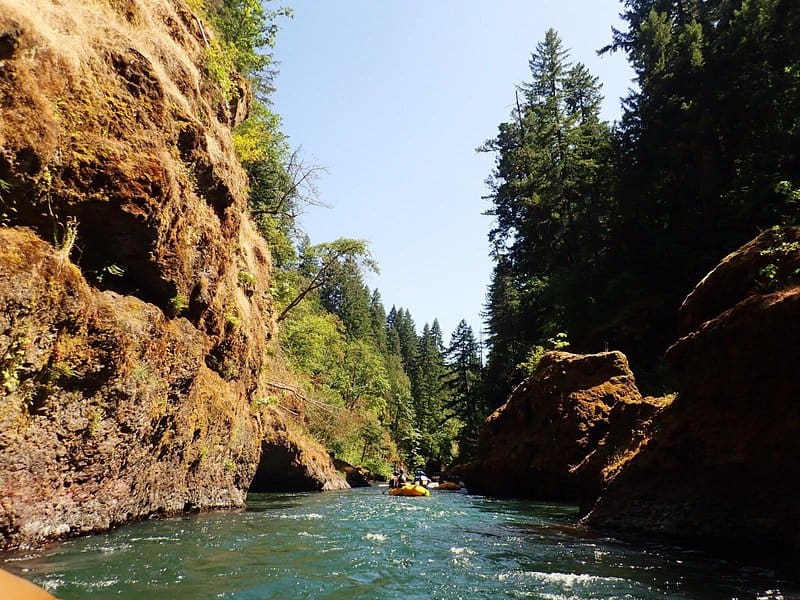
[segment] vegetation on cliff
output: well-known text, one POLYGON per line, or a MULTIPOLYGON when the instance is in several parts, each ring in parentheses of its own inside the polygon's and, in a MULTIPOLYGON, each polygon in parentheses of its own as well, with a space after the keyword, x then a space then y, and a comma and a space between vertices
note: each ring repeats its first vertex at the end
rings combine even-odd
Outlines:
MULTIPOLYGON (((432 458, 447 462, 472 457, 483 419, 537 363, 548 348, 592 352, 614 346, 630 356, 644 387, 662 393, 671 385, 660 358, 676 332, 676 308, 690 286, 722 256, 765 227, 796 221, 799 181, 796 174, 800 60, 797 46, 798 10, 778 0, 757 6, 737 1, 657 3, 634 0, 625 3, 626 31, 616 31, 606 51, 627 51, 635 71, 637 87, 625 100, 622 121, 611 126, 600 119, 601 84, 581 62, 573 62, 559 35, 551 29, 530 56, 531 79, 519 85, 510 118, 480 150, 495 153, 498 161, 489 182, 494 221, 490 236, 495 267, 487 297, 488 363, 484 369, 472 329, 462 322, 446 349, 437 323, 426 324, 418 335, 411 314, 394 306, 387 316, 379 292, 364 285, 365 270, 376 269, 364 244, 352 239, 313 245, 298 229, 297 218, 307 204, 320 204, 313 182, 320 169, 305 164, 280 132, 279 118, 268 108, 271 58, 235 60, 260 89, 250 118, 236 129, 236 147, 250 178, 250 214, 269 243, 277 268, 272 288, 278 306, 281 346, 298 378, 267 400, 281 407, 281 394, 297 395, 308 409, 298 421, 341 458, 385 472, 389 463, 399 459, 419 465, 432 458), (759 124, 746 126, 742 113, 759 124)), ((205 5, 224 40, 246 56, 260 43, 274 41, 274 20, 287 11, 258 9, 244 1, 205 5), (260 19, 262 25, 233 29, 224 19, 260 19), (242 31, 250 33, 249 43, 241 43, 242 31)))
MULTIPOLYGON (((337 459, 365 466, 375 474, 389 475, 394 463, 421 466, 430 461, 449 462, 473 448, 485 413, 477 399, 481 355, 472 330, 466 323, 460 324, 447 348, 438 322, 426 324, 419 335, 409 311, 393 307, 387 316, 379 291, 369 289, 364 282, 365 273, 379 269, 363 240, 345 239, 313 244, 301 230, 298 218, 308 206, 324 205, 314 186, 322 168, 307 164, 280 131, 280 117, 270 109, 269 96, 272 86, 272 49, 279 19, 292 14, 286 9, 269 9, 254 0, 205 1, 196 3, 218 34, 209 43, 206 62, 224 90, 231 89, 230 71, 233 67, 248 78, 256 91, 250 114, 234 131, 234 146, 249 179, 249 215, 270 247, 275 267, 270 291, 276 304, 280 350, 290 369, 279 370, 271 393, 255 401, 276 408, 300 429, 314 435, 337 459)), ((245 290, 255 284, 250 273, 242 272, 238 276, 245 290)))

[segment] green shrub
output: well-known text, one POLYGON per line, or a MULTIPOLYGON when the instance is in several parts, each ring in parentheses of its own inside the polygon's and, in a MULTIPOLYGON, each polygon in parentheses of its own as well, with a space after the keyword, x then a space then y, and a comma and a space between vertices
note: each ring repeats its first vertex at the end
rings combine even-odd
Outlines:
POLYGON ((186 310, 189 306, 189 302, 187 297, 183 293, 179 293, 172 297, 169 302, 170 306, 173 316, 178 316, 186 310))
POLYGON ((546 352, 554 350, 562 350, 569 347, 569 343, 567 339, 567 334, 563 332, 559 332, 552 337, 547 339, 544 345, 536 345, 530 350, 525 361, 516 366, 527 376, 533 375, 536 371, 542 358, 546 352))
POLYGON ((0 379, 3 387, 9 392, 16 390, 20 383, 20 375, 28 342, 27 338, 22 337, 12 341, 4 354, 0 358, 0 379))
POLYGON ((192 0, 191 4, 205 15, 218 37, 209 42, 207 49, 207 68, 220 84, 227 97, 232 87, 230 72, 237 71, 247 77, 259 92, 269 93, 271 89, 273 57, 269 50, 274 47, 278 30, 277 20, 281 17, 292 17, 292 11, 287 8, 267 9, 260 0, 192 0))
POLYGON ((256 276, 246 271, 243 270, 238 272, 237 280, 239 285, 247 292, 251 293, 255 290, 256 280, 256 276))
POLYGON ((240 316, 233 310, 225 311, 224 318, 226 323, 235 328, 240 328, 243 322, 240 316))

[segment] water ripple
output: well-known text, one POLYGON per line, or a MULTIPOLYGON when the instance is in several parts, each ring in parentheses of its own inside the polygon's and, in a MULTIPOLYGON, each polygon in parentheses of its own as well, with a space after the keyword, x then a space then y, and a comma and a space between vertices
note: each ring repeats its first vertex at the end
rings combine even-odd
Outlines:
POLYGON ((350 598, 531 598, 547 600, 597 599, 678 600, 723 598, 784 600, 797 593, 799 586, 779 581, 773 573, 757 568, 746 568, 677 548, 642 548, 605 539, 584 539, 574 527, 575 507, 554 504, 496 500, 459 494, 438 494, 425 498, 398 498, 382 494, 379 488, 317 494, 252 495, 248 511, 212 513, 142 523, 93 537, 68 541, 43 553, 9 557, 3 566, 37 582, 63 599, 116 596, 134 600, 157 597, 180 599, 350 598))

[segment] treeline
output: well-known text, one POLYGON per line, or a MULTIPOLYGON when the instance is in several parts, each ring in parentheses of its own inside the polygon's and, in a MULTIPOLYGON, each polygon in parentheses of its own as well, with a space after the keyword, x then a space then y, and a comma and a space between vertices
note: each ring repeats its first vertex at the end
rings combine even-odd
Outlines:
MULTIPOLYGON (((476 425, 486 414, 477 398, 477 382, 480 376, 480 349, 471 328, 462 320, 445 347, 440 323, 425 324, 419 334, 409 310, 392 306, 387 314, 378 290, 370 290, 363 280, 362 267, 351 257, 335 264, 323 278, 325 282, 288 313, 279 330, 281 345, 295 373, 305 376, 305 389, 311 400, 306 404, 307 428, 338 457, 355 464, 364 465, 374 472, 388 474, 393 464, 401 462, 410 467, 449 463, 473 449, 476 441, 476 425)), ((301 257, 296 265, 284 268, 277 274, 292 278, 303 286, 318 274, 317 269, 307 272, 301 257)), ((289 295, 296 294, 298 288, 293 287, 289 295)))
POLYGON ((625 0, 623 16, 628 30, 614 31, 611 43, 603 52, 626 51, 636 76, 636 88, 624 99, 622 121, 612 126, 600 120, 601 84, 582 63, 572 62, 558 34, 550 29, 531 56, 531 79, 518 87, 513 113, 481 150, 496 152, 496 167, 489 181, 494 222, 490 237, 495 266, 487 299, 487 325, 491 349, 486 372, 488 402, 497 407, 547 348, 566 347, 585 353, 617 348, 629 355, 645 388, 658 393, 670 385, 660 360, 668 344, 676 339, 677 307, 695 283, 725 255, 767 227, 797 222, 800 211, 800 5, 792 0, 625 0))
POLYGON ((298 227, 298 216, 310 205, 321 205, 314 182, 321 169, 305 163, 280 130, 280 117, 271 109, 270 96, 273 90, 272 49, 276 39, 278 19, 292 15, 287 9, 271 9, 257 0, 193 0, 192 5, 211 23, 214 33, 208 44, 207 68, 225 94, 235 93, 232 71, 245 75, 256 93, 250 116, 234 132, 234 147, 249 177, 249 215, 271 248, 274 268, 271 292, 279 325, 276 370, 288 363, 274 394, 254 400, 286 414, 296 426, 315 436, 338 458, 387 476, 397 462, 412 468, 463 458, 473 451, 486 410, 479 393, 481 366, 480 349, 471 328, 462 320, 446 346, 439 323, 425 324, 419 334, 409 310, 393 307, 387 314, 378 290, 370 290, 364 282, 365 273, 378 270, 364 241, 349 239, 313 244, 298 227), (299 400, 303 411, 292 409, 299 400))

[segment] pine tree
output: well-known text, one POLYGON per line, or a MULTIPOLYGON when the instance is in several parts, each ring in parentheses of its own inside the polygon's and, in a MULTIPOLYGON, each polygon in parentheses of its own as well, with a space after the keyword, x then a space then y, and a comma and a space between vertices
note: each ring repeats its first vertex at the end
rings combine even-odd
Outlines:
POLYGON ((449 392, 446 408, 454 413, 461 422, 458 438, 460 450, 460 459, 470 458, 476 450, 481 429, 488 412, 481 387, 481 374, 480 349, 472 329, 465 320, 461 320, 451 337, 446 353, 447 367, 442 383, 449 392))
POLYGON ((369 323, 371 336, 375 345, 384 356, 388 356, 389 351, 386 324, 387 320, 387 316, 384 308, 379 290, 376 288, 373 292, 371 297, 369 307, 370 321, 369 323))
POLYGON ((400 347, 400 353, 406 374, 412 377, 417 360, 418 350, 418 340, 414 322, 409 311, 405 310, 402 307, 396 311, 391 323, 391 327, 395 329, 397 333, 400 347))
POLYGON ((685 0, 681 2, 626 0, 623 16, 628 30, 615 32, 609 49, 626 51, 636 75, 636 88, 625 100, 623 117, 618 136, 621 154, 617 193, 620 217, 613 226, 614 242, 608 249, 608 272, 614 275, 602 304, 620 307, 620 312, 645 324, 633 337, 620 332, 618 345, 637 363, 644 361, 651 369, 676 333, 674 314, 685 294, 719 259, 769 226, 798 220, 800 145, 800 5, 790 0, 685 0))
POLYGON ((610 178, 606 175, 612 156, 611 131, 598 115, 602 98, 598 81, 581 63, 569 63, 569 55, 557 33, 551 28, 530 58, 531 81, 521 85, 511 122, 501 123, 497 137, 487 142, 481 150, 497 152, 496 167, 489 183, 493 207, 489 212, 497 221, 490 234, 496 264, 486 309, 491 354, 487 370, 494 375, 489 386, 492 404, 499 404, 520 374, 517 368, 530 349, 556 334, 574 328, 584 317, 584 286, 598 277, 596 265, 597 244, 603 243, 604 227, 614 209, 610 197, 610 178))
POLYGON ((319 291, 320 299, 324 308, 341 319, 350 340, 365 339, 372 335, 371 318, 371 296, 369 290, 363 281, 360 267, 353 258, 347 257, 343 262, 333 264, 319 291))
POLYGON ((426 322, 418 342, 418 353, 416 365, 411 379, 415 410, 415 424, 420 435, 420 444, 422 455, 427 458, 435 457, 441 459, 443 455, 449 453, 449 449, 442 447, 449 441, 441 434, 443 421, 443 398, 441 382, 445 372, 444 358, 440 346, 440 342, 432 327, 426 322))

